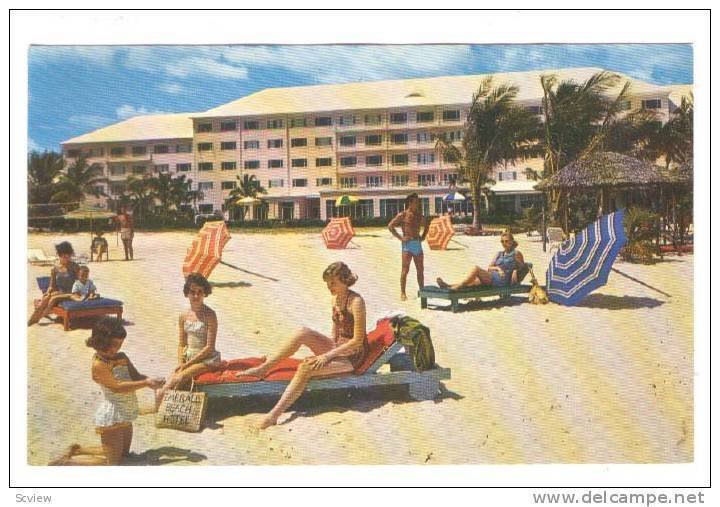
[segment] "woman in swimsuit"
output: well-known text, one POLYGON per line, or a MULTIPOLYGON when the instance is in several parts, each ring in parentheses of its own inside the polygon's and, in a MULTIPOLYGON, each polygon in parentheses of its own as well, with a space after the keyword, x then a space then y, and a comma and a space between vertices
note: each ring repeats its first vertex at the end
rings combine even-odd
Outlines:
POLYGON ((350 288, 358 279, 343 262, 335 262, 326 268, 323 274, 323 279, 333 297, 332 316, 332 338, 306 327, 299 330, 276 354, 257 367, 239 372, 237 376, 253 375, 262 378, 281 360, 293 356, 303 344, 312 350, 313 355, 304 359, 299 366, 293 378, 278 402, 260 423, 259 428, 263 429, 276 424, 278 419, 294 402, 302 393, 310 378, 353 372, 363 361, 367 353, 366 316, 364 299, 350 288))
POLYGON ((56 245, 56 252, 58 259, 58 263, 51 269, 50 284, 37 307, 31 316, 28 321, 28 326, 35 324, 43 317, 48 315, 56 304, 72 297, 72 288, 78 276, 79 265, 71 260, 74 253, 72 245, 69 242, 65 241, 56 245))

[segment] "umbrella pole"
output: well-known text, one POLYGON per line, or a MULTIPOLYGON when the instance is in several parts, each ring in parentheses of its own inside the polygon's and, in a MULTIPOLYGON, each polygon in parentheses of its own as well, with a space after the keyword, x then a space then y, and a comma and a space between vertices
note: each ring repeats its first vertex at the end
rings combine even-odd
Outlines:
POLYGON ((279 280, 274 278, 263 275, 246 270, 226 262, 220 259, 219 263, 237 270, 246 273, 265 279, 272 281, 278 282, 279 280))
POLYGON ((671 295, 644 282, 625 273, 624 273, 613 267, 612 271, 621 275, 641 285, 659 293, 667 297, 672 297, 671 295))
POLYGON ((467 249, 468 247, 468 246, 452 238, 449 240, 457 244, 467 249))

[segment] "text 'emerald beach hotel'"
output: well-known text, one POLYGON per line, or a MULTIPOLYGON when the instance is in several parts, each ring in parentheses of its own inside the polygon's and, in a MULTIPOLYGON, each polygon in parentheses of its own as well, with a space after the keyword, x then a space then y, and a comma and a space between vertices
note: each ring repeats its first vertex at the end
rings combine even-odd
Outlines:
MULTIPOLYGON (((186 175, 202 194, 197 210, 202 213, 224 210, 225 200, 236 184, 236 175, 253 174, 268 191, 246 219, 283 219, 328 218, 337 212, 333 203, 339 195, 352 195, 360 199, 352 211, 355 216, 384 217, 396 214, 408 192, 419 193, 426 213, 444 212, 442 198, 458 174, 453 163, 442 159, 435 148, 434 135, 443 135, 448 142, 461 143, 464 121, 473 95, 487 74, 266 89, 204 112, 138 116, 63 142, 63 154, 70 160, 84 153, 109 182, 101 187, 111 202, 123 194, 128 176, 141 176, 155 171, 186 175)), ((499 169, 492 176, 495 205, 499 212, 518 211, 534 202, 538 195, 524 169, 542 170, 543 159, 532 159, 499 169)), ((658 86, 623 76, 616 88, 607 92, 615 96, 626 81, 631 81, 629 109, 653 109, 663 123, 691 88, 687 85, 658 86)), ((542 98, 540 75, 553 74, 561 80, 584 81, 602 68, 578 68, 499 74, 492 75, 494 85, 509 83, 519 87, 518 103, 540 114, 542 98)))

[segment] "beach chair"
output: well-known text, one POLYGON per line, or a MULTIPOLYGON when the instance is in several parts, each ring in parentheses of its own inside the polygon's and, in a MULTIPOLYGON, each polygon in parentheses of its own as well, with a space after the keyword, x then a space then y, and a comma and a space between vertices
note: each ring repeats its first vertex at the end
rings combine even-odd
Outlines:
POLYGON ((437 286, 424 286, 417 292, 420 299, 421 309, 428 308, 427 299, 441 299, 450 301, 450 307, 453 313, 457 312, 459 308, 459 301, 466 299, 475 299, 489 297, 498 297, 502 301, 507 301, 515 294, 525 294, 530 292, 532 285, 521 283, 532 268, 532 263, 526 263, 518 272, 518 283, 513 285, 497 287, 484 285, 457 289, 441 288, 437 286))
POLYGON ((27 257, 28 261, 31 265, 36 265, 40 266, 53 265, 57 261, 57 257, 49 256, 40 247, 35 249, 28 249, 27 257))
MULTIPOLYGON (((51 313, 63 319, 64 329, 66 331, 70 330, 72 319, 94 317, 106 315, 116 315, 117 319, 122 319, 123 309, 123 302, 113 299, 101 297, 84 301, 76 301, 72 300, 62 301, 51 309, 51 313)), ((38 277, 36 280, 39 287, 43 294, 48 290, 50 282, 50 277, 38 277)))
MULTIPOLYGON (((368 333, 368 353, 364 362, 353 372, 345 375, 314 378, 307 383, 306 391, 319 391, 353 389, 361 389, 376 386, 407 385, 410 397, 417 401, 434 399, 438 393, 440 380, 451 379, 451 369, 438 367, 421 372, 415 371, 409 355, 403 351, 403 346, 395 340, 394 333, 389 319, 379 320, 376 329, 368 333), (388 363, 390 371, 379 371, 388 363)), ((243 378, 236 377, 236 373, 261 363, 261 358, 246 358, 227 361, 222 370, 201 374, 194 381, 194 390, 207 393, 209 397, 218 398, 224 397, 241 398, 260 395, 269 395, 278 396, 284 391, 300 363, 301 359, 291 358, 285 359, 275 366, 263 380, 250 376, 243 378)))

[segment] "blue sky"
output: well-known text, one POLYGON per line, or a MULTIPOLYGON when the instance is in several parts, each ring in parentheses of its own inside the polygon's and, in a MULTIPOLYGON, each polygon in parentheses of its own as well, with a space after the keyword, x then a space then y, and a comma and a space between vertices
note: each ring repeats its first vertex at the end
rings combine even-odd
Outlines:
POLYGON ((538 45, 427 45, 221 46, 32 46, 29 55, 29 149, 58 149, 61 141, 135 115, 148 113, 201 111, 230 101, 268 87, 510 71, 520 71, 567 67, 601 67, 656 84, 692 83, 693 47, 685 44, 608 44, 538 45))

